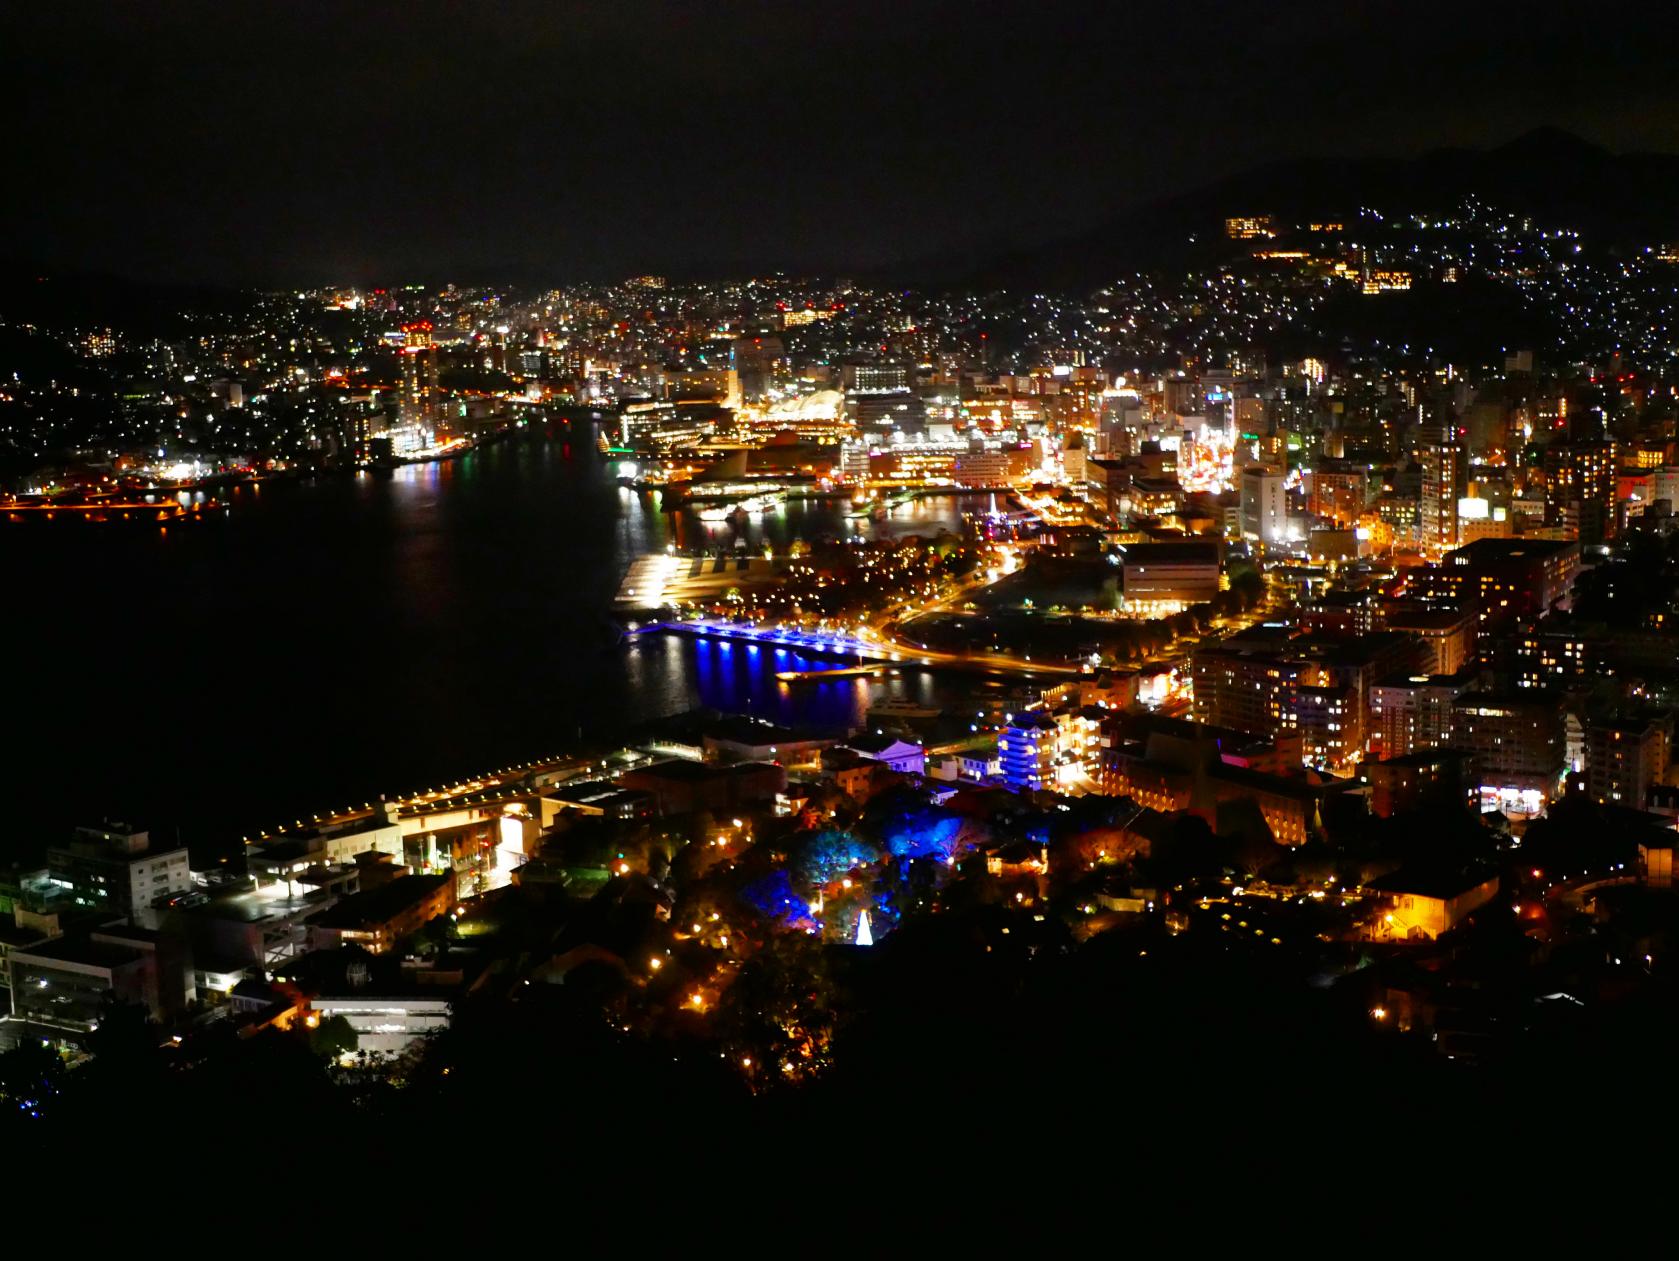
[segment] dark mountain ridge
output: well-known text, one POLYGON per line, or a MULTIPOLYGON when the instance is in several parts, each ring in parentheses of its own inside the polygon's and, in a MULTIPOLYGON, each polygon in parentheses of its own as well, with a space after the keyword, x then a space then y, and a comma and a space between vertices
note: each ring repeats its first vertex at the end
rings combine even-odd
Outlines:
POLYGON ((1575 228, 1596 247, 1626 248, 1679 239, 1679 155, 1641 152, 1614 153, 1568 132, 1546 126, 1486 151, 1448 147, 1411 159, 1312 157, 1271 162, 1178 195, 1133 206, 1091 230, 1047 245, 1003 255, 965 275, 943 277, 973 288, 1030 287, 1088 290, 1125 271, 1208 261, 1226 251, 1223 220, 1236 215, 1274 215, 1287 221, 1338 220, 1351 224, 1365 206, 1387 215, 1450 210, 1472 196, 1490 206, 1531 218, 1541 226, 1575 228))

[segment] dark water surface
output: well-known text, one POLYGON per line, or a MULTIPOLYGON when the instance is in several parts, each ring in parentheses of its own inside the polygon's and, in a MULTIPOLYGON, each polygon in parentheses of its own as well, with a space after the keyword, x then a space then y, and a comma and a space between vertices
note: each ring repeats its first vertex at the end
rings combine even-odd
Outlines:
MULTIPOLYGON (((622 647, 608 615, 624 568, 642 551, 731 540, 736 526, 659 512, 656 499, 618 486, 586 435, 554 431, 482 449, 457 461, 376 474, 241 487, 226 518, 166 529, 118 526, 22 526, 0 531, 0 590, 6 592, 1 856, 31 854, 75 820, 120 816, 212 845, 302 815, 476 773, 610 737, 641 721, 704 706, 829 727, 859 722, 872 693, 934 699, 933 678, 913 671, 882 685, 853 680, 789 689, 773 673, 834 663, 660 636, 622 647)), ((837 504, 795 501, 740 526, 750 545, 846 533, 933 533, 959 519, 955 499, 908 504, 879 524, 850 520, 837 504)))

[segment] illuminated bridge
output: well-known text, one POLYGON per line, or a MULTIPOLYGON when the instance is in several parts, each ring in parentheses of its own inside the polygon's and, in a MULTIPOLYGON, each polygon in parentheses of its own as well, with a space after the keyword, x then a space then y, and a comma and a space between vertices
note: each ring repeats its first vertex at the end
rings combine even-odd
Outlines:
POLYGON ((1054 662, 1034 662, 1001 654, 957 654, 886 639, 870 640, 845 632, 806 631, 772 626, 755 626, 705 620, 677 621, 656 621, 630 628, 626 633, 631 636, 668 632, 731 642, 739 642, 813 654, 822 653, 856 658, 943 666, 989 673, 1065 676, 1078 676, 1089 668, 1054 662))
POLYGON ((900 655, 887 645, 869 641, 845 632, 806 631, 793 628, 749 625, 701 620, 663 621, 644 624, 629 631, 630 635, 669 632, 730 641, 738 641, 815 652, 889 660, 895 659, 900 655))

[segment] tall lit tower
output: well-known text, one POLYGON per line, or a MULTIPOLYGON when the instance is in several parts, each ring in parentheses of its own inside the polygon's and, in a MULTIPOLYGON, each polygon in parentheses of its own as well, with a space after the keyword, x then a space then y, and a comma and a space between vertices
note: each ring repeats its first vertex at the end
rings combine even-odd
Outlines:
POLYGON ((433 327, 431 321, 420 321, 402 326, 405 339, 403 350, 403 382, 401 398, 402 419, 406 423, 435 428, 440 411, 437 353, 432 337, 433 327))
POLYGON ((1436 560, 1458 545, 1458 500, 1465 467, 1463 448, 1458 444, 1456 426, 1449 421, 1439 425, 1421 427, 1420 432, 1421 493, 1419 509, 1419 545, 1423 555, 1436 560))

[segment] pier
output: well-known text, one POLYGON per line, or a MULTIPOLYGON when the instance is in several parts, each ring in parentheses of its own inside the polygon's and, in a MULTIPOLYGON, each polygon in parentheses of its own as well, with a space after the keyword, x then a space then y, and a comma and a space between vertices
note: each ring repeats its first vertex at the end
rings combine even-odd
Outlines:
POLYGON ((888 661, 899 657, 890 646, 872 642, 846 632, 809 631, 773 626, 758 626, 700 619, 651 622, 630 628, 626 633, 631 637, 657 633, 672 633, 751 645, 888 661))
POLYGON ((15 501, 0 503, 0 516, 14 524, 33 522, 82 521, 98 523, 129 522, 144 524, 166 524, 203 518, 205 509, 218 510, 222 504, 201 502, 185 505, 175 501, 154 503, 100 499, 71 502, 36 501, 15 501))

